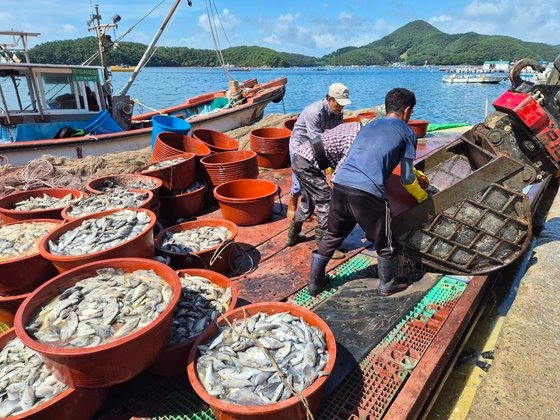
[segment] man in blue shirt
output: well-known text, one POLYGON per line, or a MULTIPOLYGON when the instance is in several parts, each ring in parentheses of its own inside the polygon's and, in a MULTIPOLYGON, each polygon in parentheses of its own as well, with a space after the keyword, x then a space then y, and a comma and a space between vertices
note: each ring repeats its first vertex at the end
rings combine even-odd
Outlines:
MULTIPOLYGON (((344 85, 340 83, 333 83, 329 88, 328 92, 324 98, 312 103, 305 107, 298 117, 293 128, 289 143, 289 148, 290 158, 293 158, 299 146, 318 136, 327 129, 331 129, 343 123, 343 108, 351 103, 349 96, 349 89, 344 85)), ((301 188, 297 177, 293 173, 291 192, 288 204, 287 216, 289 220, 292 220, 298 203, 298 199, 301 194, 301 188)))
POLYGON ((310 294, 317 295, 325 285, 325 268, 333 253, 358 223, 364 231, 367 239, 372 242, 378 255, 379 295, 386 296, 402 291, 408 287, 408 282, 402 282, 397 278, 398 264, 398 253, 392 240, 390 209, 385 194, 385 182, 399 163, 401 164, 401 182, 407 191, 420 202, 424 201, 428 196, 425 190, 420 187, 417 176, 424 175, 415 169, 413 163, 416 154, 417 136, 407 123, 416 103, 415 93, 403 88, 394 88, 385 97, 386 117, 372 121, 361 130, 352 144, 344 161, 340 163, 333 176, 333 189, 327 224, 327 230, 316 252, 312 253, 312 258, 308 285, 310 294))

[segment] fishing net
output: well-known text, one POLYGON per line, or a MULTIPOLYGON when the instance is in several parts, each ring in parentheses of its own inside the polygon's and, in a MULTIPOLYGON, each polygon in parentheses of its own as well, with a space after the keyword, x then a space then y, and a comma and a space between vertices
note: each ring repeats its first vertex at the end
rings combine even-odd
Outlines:
POLYGON ((58 188, 83 189, 85 182, 92 178, 124 173, 131 173, 148 164, 151 151, 149 147, 142 150, 109 154, 101 156, 91 156, 81 159, 45 155, 40 158, 31 161, 23 167, 12 167, 8 165, 0 167, 0 197, 16 191, 40 188, 58 188))

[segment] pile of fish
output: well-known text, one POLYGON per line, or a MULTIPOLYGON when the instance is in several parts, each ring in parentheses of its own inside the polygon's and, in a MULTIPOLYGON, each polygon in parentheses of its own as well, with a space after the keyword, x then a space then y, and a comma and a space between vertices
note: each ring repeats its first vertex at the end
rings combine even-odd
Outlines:
POLYGON ((69 388, 55 378, 37 353, 24 345, 17 337, 7 342, 0 352, 0 418, 20 414, 46 402, 69 388))
POLYGON ((88 197, 80 200, 69 207, 67 211, 68 215, 73 218, 77 218, 96 213, 106 210, 124 208, 129 207, 133 208, 138 207, 145 203, 149 196, 148 192, 131 191, 121 187, 101 193, 89 195, 88 197))
POLYGON ((232 294, 231 287, 223 288, 215 284, 205 277, 186 274, 181 274, 180 278, 182 286, 181 298, 174 310, 173 319, 173 326, 169 343, 170 346, 180 343, 192 337, 199 335, 202 331, 207 326, 219 316, 227 311, 232 299, 232 294))
POLYGON ((73 204, 79 200, 79 198, 74 198, 73 194, 68 194, 61 198, 54 197, 49 195, 45 193, 42 196, 30 197, 28 199, 20 201, 16 203, 13 210, 18 211, 30 211, 52 209, 57 209, 66 207, 73 204))
POLYGON ((202 227, 176 232, 167 231, 161 245, 161 249, 168 252, 179 253, 192 253, 202 251, 221 244, 227 241, 233 235, 226 226, 202 226, 202 227))
POLYGON ((130 209, 123 209, 102 217, 87 219, 82 222, 79 226, 64 233, 56 240, 48 240, 48 251, 54 255, 71 256, 89 254, 105 250, 113 247, 138 235, 147 229, 151 223, 151 219, 147 212, 130 209))
POLYGON ((149 190, 155 188, 157 185, 156 181, 151 179, 146 181, 137 178, 127 179, 121 180, 112 180, 108 179, 103 181, 101 188, 102 191, 112 190, 120 188, 129 189, 145 189, 149 190))
POLYGON ((288 398, 306 389, 320 376, 325 374, 324 370, 329 356, 326 348, 325 335, 321 330, 306 323, 303 319, 284 312, 270 315, 260 312, 252 316, 235 320, 220 328, 219 334, 206 344, 198 347, 200 355, 196 363, 198 377, 208 393, 219 399, 236 404, 246 406, 271 404, 288 398))
POLYGON ((50 222, 28 221, 30 222, 4 225, 0 226, 0 262, 18 258, 29 255, 35 254, 39 252, 38 245, 42 238, 50 231, 59 226, 58 224, 50 222))
POLYGON ((152 171, 158 169, 160 169, 179 164, 180 163, 185 161, 185 159, 181 157, 177 157, 179 158, 176 158, 160 161, 153 164, 148 167, 145 171, 152 171))
POLYGON ((77 281, 73 286, 61 291, 59 296, 44 304, 25 329, 37 341, 50 346, 78 348, 92 347, 118 339, 150 324, 165 310, 172 298, 173 292, 169 284, 152 270, 141 269, 131 272, 125 272, 120 269, 107 268, 97 270, 97 275, 77 281))
POLYGON ((173 191, 171 195, 173 196, 190 193, 198 190, 205 186, 205 183, 202 181, 198 181, 198 180, 186 188, 180 190, 174 191, 173 191))

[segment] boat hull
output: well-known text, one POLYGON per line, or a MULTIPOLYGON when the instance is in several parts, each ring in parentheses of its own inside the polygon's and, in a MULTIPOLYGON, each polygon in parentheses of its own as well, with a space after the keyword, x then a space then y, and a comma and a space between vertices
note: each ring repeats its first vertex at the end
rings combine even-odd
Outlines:
POLYGON ((446 76, 442 78, 442 82, 451 84, 458 83, 464 84, 465 83, 492 84, 496 84, 501 82, 508 77, 503 76, 473 75, 460 76, 452 75, 450 76, 446 76))
MULTIPOLYGON (((223 90, 190 98, 182 104, 163 109, 159 111, 135 116, 132 121, 133 129, 120 132, 98 135, 94 136, 90 135, 70 138, 21 141, 9 143, 0 143, 0 165, 7 164, 14 166, 23 166, 31 160, 39 158, 43 155, 50 155, 74 158, 82 158, 88 156, 98 156, 109 153, 138 150, 151 146, 151 117, 160 114, 173 115, 184 118, 186 110, 197 104, 201 105, 217 97, 222 97, 226 94, 223 90)), ((257 84, 253 78, 248 89, 255 89, 255 95, 247 98, 246 102, 237 106, 206 114, 194 115, 187 119, 193 129, 202 128, 210 129, 222 132, 249 125, 262 119, 266 106, 271 102, 278 102, 283 98, 287 79, 281 78, 267 83, 257 84)))

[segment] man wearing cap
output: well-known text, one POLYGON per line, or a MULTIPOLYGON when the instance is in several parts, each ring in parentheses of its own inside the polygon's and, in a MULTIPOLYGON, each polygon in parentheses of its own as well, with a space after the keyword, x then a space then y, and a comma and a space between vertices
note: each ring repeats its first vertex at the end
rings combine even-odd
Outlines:
MULTIPOLYGON (((341 83, 333 83, 330 86, 326 97, 307 106, 299 115, 294 125, 289 143, 289 151, 292 162, 297 150, 300 146, 317 137, 327 129, 331 129, 343 123, 343 107, 350 104, 349 93, 348 87, 341 83)), ((292 175, 292 183, 291 192, 288 204, 287 217, 292 222, 290 226, 289 236, 294 238, 299 236, 301 229, 301 224, 293 224, 293 218, 298 204, 298 200, 301 194, 301 186, 294 172, 292 175)), ((304 206, 308 206, 310 203, 300 203, 304 206)))
MULTIPOLYGON (((301 201, 296 210, 288 235, 286 246, 292 246, 304 239, 300 234, 303 222, 316 210, 317 216, 317 226, 315 232, 315 238, 318 247, 327 229, 327 220, 331 198, 331 187, 328 185, 324 169, 335 168, 345 157, 349 148, 361 129, 361 123, 353 122, 345 124, 340 124, 334 128, 325 130, 321 135, 299 146, 293 157, 291 166, 300 183, 301 189, 301 201)), ((344 254, 340 251, 335 250, 332 258, 343 258, 344 254)))

